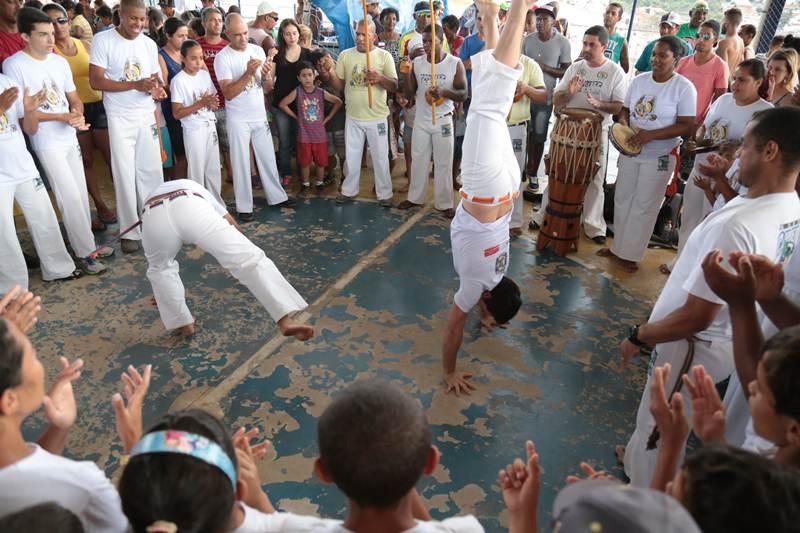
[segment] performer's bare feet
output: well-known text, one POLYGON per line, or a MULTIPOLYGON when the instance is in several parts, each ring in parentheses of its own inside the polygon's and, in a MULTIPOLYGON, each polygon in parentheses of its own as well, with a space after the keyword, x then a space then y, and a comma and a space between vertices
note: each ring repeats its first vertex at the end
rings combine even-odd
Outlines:
POLYGON ((180 338, 187 338, 192 336, 196 332, 196 328, 194 324, 185 325, 174 330, 173 335, 180 338))
POLYGON ((613 258, 617 260, 621 263, 622 268, 627 272, 632 273, 638 271, 638 264, 635 262, 627 260, 620 258, 613 253, 610 248, 601 248, 595 254, 602 257, 608 257, 613 258))
POLYGON ((624 466, 624 458, 626 450, 626 447, 622 445, 618 445, 616 446, 615 447, 615 455, 617 460, 619 464, 620 465, 624 466))
POLYGON ((473 376, 470 373, 454 372, 452 373, 445 373, 443 377, 443 381, 445 385, 445 394, 449 394, 452 390, 458 398, 462 392, 468 395, 477 388, 468 380, 473 376))
POLYGON ((614 257, 614 255, 610 248, 605 247, 598 250, 597 249, 596 255, 603 257, 614 257))
POLYGON ((156 306, 157 308, 157 302, 154 296, 151 296, 149 300, 149 302, 151 306, 156 306))
POLYGON ((278 321, 278 325, 279 329, 284 336, 297 338, 297 340, 304 341, 308 340, 314 336, 314 331, 312 327, 295 321, 287 315, 278 321))

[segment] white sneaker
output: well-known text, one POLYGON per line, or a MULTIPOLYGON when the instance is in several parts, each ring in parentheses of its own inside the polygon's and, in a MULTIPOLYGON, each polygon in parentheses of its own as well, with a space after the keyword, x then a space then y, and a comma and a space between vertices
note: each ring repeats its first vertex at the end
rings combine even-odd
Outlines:
POLYGON ((106 271, 107 267, 99 261, 91 259, 87 257, 78 259, 78 266, 85 274, 90 275, 97 275, 102 273, 106 271))

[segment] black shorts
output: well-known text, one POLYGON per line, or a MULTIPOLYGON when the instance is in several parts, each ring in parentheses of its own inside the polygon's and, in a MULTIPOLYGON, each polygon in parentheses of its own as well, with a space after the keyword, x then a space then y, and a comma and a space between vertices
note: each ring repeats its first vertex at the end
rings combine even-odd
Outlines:
POLYGON ((165 119, 167 129, 168 129, 171 141, 173 153, 176 156, 185 156, 185 151, 182 126, 178 120, 174 120, 165 119))
POLYGON ((84 116, 85 120, 90 126, 90 130, 99 129, 108 129, 108 122, 104 106, 102 100, 101 101, 84 104, 84 116))

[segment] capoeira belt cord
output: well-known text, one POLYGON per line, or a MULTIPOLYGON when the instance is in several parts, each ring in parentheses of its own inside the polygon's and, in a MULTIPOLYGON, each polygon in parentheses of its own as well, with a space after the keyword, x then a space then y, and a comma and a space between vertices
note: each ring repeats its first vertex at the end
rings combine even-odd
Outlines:
POLYGON ((130 226, 119 232, 120 233, 110 241, 89 254, 89 258, 93 260, 96 259, 98 253, 104 249, 111 247, 112 245, 121 240, 123 236, 136 228, 143 223, 139 220, 130 226))
MULTIPOLYGON (((687 374, 693 362, 695 350, 695 342, 698 340, 694 337, 687 339, 688 347, 687 352, 680 370, 677 376, 676 382, 666 399, 669 404, 674 394, 681 391, 683 383, 682 376, 687 374)), ((660 434, 657 426, 653 428, 653 429, 647 441, 646 450, 651 450, 656 449, 660 434)))

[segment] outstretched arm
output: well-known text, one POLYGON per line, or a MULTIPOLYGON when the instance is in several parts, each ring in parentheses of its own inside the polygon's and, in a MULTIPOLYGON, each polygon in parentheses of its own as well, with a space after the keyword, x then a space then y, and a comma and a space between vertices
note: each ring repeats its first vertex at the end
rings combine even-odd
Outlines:
MULTIPOLYGON (((534 2, 529 0, 513 0, 511 7, 508 13, 507 21, 497 43, 494 53, 494 57, 502 63, 512 68, 516 68, 519 62, 519 57, 521 48, 524 26, 527 12, 534 2)), ((487 48, 489 43, 488 38, 489 28, 485 27, 487 34, 487 48)), ((497 32, 496 27, 490 31, 497 32)))
POLYGON ((468 374, 460 374, 456 372, 456 363, 458 351, 462 343, 464 326, 468 315, 461 310, 457 305, 453 304, 448 317, 448 322, 444 334, 442 350, 443 356, 443 363, 444 379, 446 386, 446 393, 452 390, 458 395, 462 392, 468 393, 475 387, 466 380, 471 376, 468 374))

